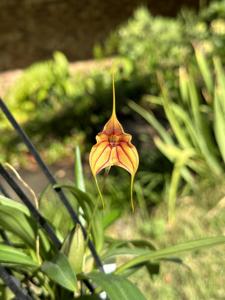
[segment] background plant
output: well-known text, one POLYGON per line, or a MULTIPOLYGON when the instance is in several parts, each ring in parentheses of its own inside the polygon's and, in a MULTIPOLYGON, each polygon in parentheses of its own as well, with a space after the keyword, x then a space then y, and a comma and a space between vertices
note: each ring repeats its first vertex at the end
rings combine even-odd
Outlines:
MULTIPOLYGON (((173 217, 174 213, 176 197, 182 179, 187 183, 182 189, 186 189, 188 184, 194 190, 196 187, 196 181, 200 179, 209 178, 209 173, 212 181, 224 174, 224 132, 225 127, 224 108, 224 98, 225 76, 222 64, 219 58, 214 58, 214 64, 211 66, 202 52, 196 49, 196 59, 197 69, 193 69, 189 64, 187 67, 181 67, 179 74, 180 97, 179 101, 172 100, 167 87, 160 76, 159 79, 163 93, 156 103, 162 106, 166 117, 170 126, 171 132, 164 128, 152 113, 134 103, 130 104, 132 108, 138 112, 143 117, 155 128, 160 137, 155 137, 154 141, 159 150, 175 165, 171 176, 171 180, 168 192, 169 218, 173 217), (199 87, 195 84, 200 80, 203 84, 199 87), (215 71, 212 70, 213 66, 215 71)), ((152 98, 148 97, 149 102, 152 103, 152 98)), ((154 104, 157 98, 153 98, 154 104)))
MULTIPOLYGON (((178 100, 179 88, 176 78, 180 64, 187 62, 195 64, 192 45, 195 44, 204 49, 208 56, 218 55, 223 60, 222 50, 224 43, 223 1, 211 3, 197 14, 189 11, 184 11, 175 19, 170 18, 154 17, 144 8, 140 8, 129 21, 118 28, 106 41, 103 46, 96 46, 95 52, 97 57, 107 58, 110 54, 115 56, 116 86, 119 111, 126 123, 133 122, 134 117, 127 108, 126 103, 131 98, 138 102, 147 94, 159 96, 160 91, 155 72, 160 69, 163 73, 169 89, 173 91, 174 97, 178 100)), ((89 72, 73 72, 69 67, 67 59, 62 53, 55 53, 52 60, 41 63, 37 63, 27 69, 14 85, 10 88, 6 95, 7 102, 28 133, 39 146, 48 160, 53 163, 64 156, 72 156, 70 144, 79 143, 85 146, 90 138, 94 139, 94 132, 97 132, 106 119, 110 112, 111 94, 110 76, 107 67, 97 68, 89 72), (86 110, 92 113, 86 119, 86 110)), ((4 134, 0 141, 4 147, 1 156, 14 163, 21 163, 16 156, 12 149, 24 149, 22 145, 9 129, 7 123, 1 117, 1 130, 4 134), (13 146, 10 152, 7 147, 9 144, 13 146)), ((25 164, 26 160, 21 162, 25 164)))
MULTIPOLYGON (((102 290, 107 292, 109 299, 145 299, 141 292, 126 278, 145 265, 151 277, 155 269, 151 267, 152 262, 167 259, 173 261, 173 255, 178 255, 183 252, 224 243, 225 238, 221 236, 202 239, 188 242, 157 250, 151 242, 146 240, 118 240, 105 236, 104 231, 118 217, 108 208, 103 211, 94 209, 98 206, 98 199, 94 199, 90 194, 86 193, 82 172, 79 151, 77 151, 76 172, 76 177, 75 185, 56 185, 55 189, 66 189, 72 194, 71 203, 87 225, 88 236, 93 242, 104 264, 115 262, 115 271, 111 274, 105 274, 97 271, 93 259, 87 247, 87 243, 84 238, 79 226, 73 227, 69 216, 61 202, 49 201, 45 192, 42 196, 40 206, 40 212, 52 226, 59 241, 62 245, 59 249, 52 243, 46 231, 39 227, 31 212, 25 205, 4 196, 0 196, 1 229, 4 233, 0 247, 0 260, 1 264, 8 267, 13 275, 19 279, 32 299, 40 299, 44 297, 50 299, 75 298, 83 299, 90 294, 90 284, 85 288, 83 284, 89 280, 97 285, 94 295, 90 295, 89 299, 100 299, 98 295, 102 290), (116 257, 130 256, 134 257, 119 264, 116 257), (39 236, 39 247, 37 248, 36 240, 39 236), (56 212, 57 207, 57 214, 51 215, 52 211, 56 212)), ((2 284, 0 296, 4 299, 10 299, 12 295, 7 293, 7 285, 2 284)))

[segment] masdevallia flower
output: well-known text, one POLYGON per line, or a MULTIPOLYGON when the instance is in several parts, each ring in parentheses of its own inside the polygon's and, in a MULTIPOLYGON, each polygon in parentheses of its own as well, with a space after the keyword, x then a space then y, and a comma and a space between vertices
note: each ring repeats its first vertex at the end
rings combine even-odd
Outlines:
POLYGON ((131 175, 131 202, 132 208, 134 211, 133 198, 133 182, 135 174, 138 168, 139 162, 139 158, 138 153, 135 147, 131 142, 132 136, 129 134, 125 133, 121 124, 118 120, 116 114, 115 94, 114 77, 113 80, 113 108, 111 117, 105 125, 103 129, 96 137, 97 142, 92 148, 89 156, 89 160, 91 171, 96 180, 96 175, 105 168, 109 168, 113 166, 118 166, 128 171, 131 175))

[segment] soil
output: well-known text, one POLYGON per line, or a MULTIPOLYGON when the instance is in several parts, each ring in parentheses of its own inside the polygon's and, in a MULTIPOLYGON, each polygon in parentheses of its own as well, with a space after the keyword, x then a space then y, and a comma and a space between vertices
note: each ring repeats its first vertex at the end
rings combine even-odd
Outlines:
POLYGON ((63 51, 70 61, 90 59, 93 55, 93 47, 97 44, 103 42, 116 27, 127 21, 133 14, 136 8, 140 6, 147 6, 154 15, 160 14, 163 15, 175 16, 182 6, 198 8, 200 0, 181 0, 177 1, 173 0, 160 0, 156 1, 150 0, 128 0, 112 1, 90 0, 81 1, 69 0, 65 1, 57 0, 21 0, 19 3, 15 0, 0 0, 0 58, 0 70, 6 70, 26 67, 35 61, 44 60, 50 58, 55 50, 63 51))

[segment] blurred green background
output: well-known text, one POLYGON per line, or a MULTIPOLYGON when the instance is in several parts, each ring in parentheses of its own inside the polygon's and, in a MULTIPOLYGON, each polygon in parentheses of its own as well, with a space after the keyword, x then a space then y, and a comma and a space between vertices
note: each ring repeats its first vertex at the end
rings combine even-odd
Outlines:
MULTIPOLYGON (((147 7, 138 7, 130 18, 117 26, 103 41, 96 41, 92 49, 93 60, 72 63, 62 51, 55 51, 50 59, 36 62, 19 72, 11 73, 12 77, 8 86, 4 84, 5 73, 0 74, 1 93, 12 112, 28 134, 48 164, 65 171, 73 167, 74 147, 80 145, 90 190, 96 193, 91 177, 88 163, 88 154, 95 141, 95 135, 100 131, 110 115, 112 104, 112 92, 111 67, 114 66, 118 117, 126 131, 133 135, 133 143, 137 146, 140 156, 140 165, 134 188, 137 209, 134 218, 129 216, 129 176, 119 169, 112 169, 104 184, 104 194, 112 209, 116 209, 123 218, 112 228, 112 232, 118 236, 128 237, 134 235, 148 238, 161 246, 213 234, 224 234, 225 148, 225 1, 212 1, 208 4, 203 2, 197 11, 182 7, 173 17, 152 15, 147 7), (123 226, 124 232, 120 233, 119 226, 123 226)), ((169 262, 164 264, 158 276, 153 277, 150 284, 138 278, 146 278, 141 273, 134 276, 133 280, 138 282, 148 299, 225 299, 225 291, 223 279, 225 265, 222 247, 205 253, 189 255, 185 260, 186 267, 173 264, 169 262)), ((9 162, 26 174, 36 173, 37 169, 25 148, 2 114, 0 114, 0 160, 9 162)), ((99 183, 104 181, 103 175, 99 183)))

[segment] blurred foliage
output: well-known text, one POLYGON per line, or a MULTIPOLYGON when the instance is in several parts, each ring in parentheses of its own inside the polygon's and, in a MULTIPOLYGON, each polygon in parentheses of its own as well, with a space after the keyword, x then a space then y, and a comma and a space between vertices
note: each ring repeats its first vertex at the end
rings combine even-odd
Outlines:
MULTIPOLYGON (((146 8, 139 8, 131 19, 113 32, 103 45, 96 45, 94 51, 96 58, 105 58, 114 55, 113 61, 116 77, 116 93, 119 119, 123 121, 124 127, 133 134, 135 143, 140 151, 140 167, 142 171, 138 175, 135 190, 140 205, 150 206, 162 200, 169 185, 170 175, 173 169, 173 164, 156 149, 152 141, 157 131, 148 128, 139 116, 133 114, 127 103, 131 99, 154 112, 156 117, 167 131, 170 126, 162 107, 159 103, 160 88, 157 77, 158 70, 163 74, 164 84, 174 102, 180 104, 179 70, 183 67, 192 69, 197 90, 206 97, 203 77, 199 74, 194 53, 194 46, 204 52, 211 68, 212 63, 210 58, 217 55, 224 64, 223 50, 225 46, 224 30, 225 0, 211 3, 197 13, 185 10, 176 18, 153 17, 146 8)), ((78 144, 87 149, 90 143, 94 143, 94 137, 111 113, 112 90, 111 92, 111 67, 101 67, 101 63, 96 67, 87 72, 77 71, 73 73, 66 58, 62 53, 56 52, 51 60, 35 64, 28 68, 10 89, 6 97, 9 107, 47 160, 52 163, 66 156, 72 157, 74 145, 78 144)), ((18 153, 27 154, 26 150, 1 114, 0 119, 1 149, 0 158, 11 162, 15 165, 19 163, 26 165, 29 160, 27 155, 18 156, 18 153)), ((123 188, 119 190, 113 185, 116 203, 123 203, 123 188)), ((205 112, 204 117, 211 123, 211 114, 205 112)))
MULTIPOLYGON (((57 184, 44 190, 40 197, 36 198, 35 207, 31 210, 23 203, 0 194, 0 262, 18 281, 30 296, 30 299, 47 299, 51 300, 72 299, 93 299, 101 299, 101 292, 105 291, 109 299, 114 300, 138 299, 142 300, 149 299, 149 294, 145 298, 136 285, 129 279, 136 273, 144 269, 147 274, 138 282, 152 282, 160 272, 163 265, 167 263, 176 263, 177 267, 185 266, 179 257, 185 252, 194 252, 214 246, 225 244, 225 239, 224 235, 209 236, 199 235, 188 241, 183 238, 181 242, 167 243, 158 249, 158 240, 154 244, 149 238, 154 239, 165 236, 166 228, 164 219, 152 220, 152 227, 143 226, 143 216, 136 229, 129 226, 131 237, 121 238, 122 234, 127 234, 126 224, 119 218, 122 207, 118 210, 113 209, 107 201, 104 210, 100 208, 101 203, 99 198, 86 190, 80 153, 77 147, 75 165, 74 184, 57 184), (63 189, 69 196, 69 202, 81 221, 80 225, 74 225, 69 212, 53 191, 55 189, 63 189), (90 250, 87 243, 87 238, 92 241, 93 245, 103 265, 105 272, 99 272, 99 262, 97 268, 96 257, 90 250), (144 231, 148 235, 148 239, 136 238, 137 228, 144 231), (112 225, 120 227, 119 236, 113 238, 112 225), (34 217, 38 212, 44 217, 45 221, 34 217), (86 236, 82 233, 86 228, 86 236), (47 230, 47 224, 51 230, 47 230)), ((13 299, 12 293, 7 293, 9 288, 13 289, 11 285, 11 281, 6 283, 1 281, 0 299, 8 300, 13 299)), ((135 214, 131 217, 134 223, 135 214)), ((24 182, 19 182, 24 188, 24 182)), ((30 191, 30 187, 26 186, 30 191)))
POLYGON ((186 10, 182 11, 177 19, 154 17, 144 8, 138 9, 133 18, 111 35, 103 46, 98 45, 96 48, 98 57, 110 55, 120 55, 129 59, 132 63, 135 71, 148 79, 149 85, 140 102, 142 109, 134 103, 130 106, 144 117, 164 142, 154 138, 157 147, 174 166, 173 170, 170 166, 162 165, 162 159, 159 155, 158 168, 153 172, 152 163, 146 161, 149 156, 149 150, 144 157, 146 170, 140 177, 138 182, 141 186, 137 192, 137 197, 144 203, 154 203, 165 197, 169 204, 169 215, 171 219, 174 214, 174 209, 178 191, 185 193, 196 188, 197 180, 209 177, 209 173, 212 180, 224 172, 224 167, 222 162, 224 154, 223 135, 225 122, 222 111, 224 98, 223 66, 225 62, 223 52, 225 45, 224 35, 225 29, 225 22, 223 18, 225 13, 225 1, 212 3, 197 14, 186 10), (213 69, 213 58, 217 67, 213 69), (146 193, 148 201, 143 200, 146 193), (179 148, 173 146, 178 142, 179 148))
POLYGON ((194 63, 193 54, 193 45, 201 47, 208 55, 220 55, 224 62, 223 50, 225 46, 225 23, 224 19, 225 11, 225 1, 218 2, 211 2, 208 7, 203 8, 198 14, 188 10, 182 10, 177 18, 153 17, 146 8, 139 8, 131 19, 126 23, 121 26, 114 32, 110 36, 102 45, 96 45, 94 52, 97 58, 115 55, 119 55, 127 58, 132 61, 135 70, 139 75, 143 73, 149 77, 149 85, 147 91, 153 94, 158 94, 158 88, 156 76, 156 71, 160 70, 164 75, 166 83, 169 88, 173 87, 176 94, 177 88, 176 78, 179 65, 192 62, 194 63))
MULTIPOLYGON (((181 197, 177 205, 177 218, 173 225, 169 226, 165 224, 165 215, 167 212, 167 204, 164 202, 157 206, 151 216, 146 219, 141 216, 137 216, 134 221, 132 217, 126 224, 129 231, 132 232, 131 226, 134 230, 138 230, 140 236, 145 236, 151 239, 152 243, 159 242, 162 247, 169 242, 174 243, 188 239, 188 240, 209 234, 211 235, 224 234, 225 216, 224 206, 225 202, 224 196, 225 192, 224 186, 224 177, 213 184, 210 188, 206 182, 200 184, 194 196, 190 197, 181 197), (156 230, 158 234, 154 232, 156 230)), ((160 267, 160 276, 154 276, 152 281, 148 283, 145 279, 146 273, 144 269, 133 276, 133 282, 136 282, 149 300, 154 299, 160 300, 165 299, 175 300, 180 299, 223 299, 225 293, 223 281, 224 265, 223 255, 224 247, 219 247, 208 252, 196 252, 185 257, 182 265, 178 265, 171 262, 165 262, 160 267)))
POLYGON ((60 103, 67 101, 73 97, 75 89, 73 82, 69 74, 69 68, 67 59, 62 53, 56 52, 53 57, 53 59, 48 61, 34 64, 26 70, 10 90, 7 97, 11 103, 13 103, 15 109, 23 108, 20 112, 19 117, 22 122, 26 121, 35 116, 40 119, 44 117, 45 112, 52 112, 56 113, 60 107, 60 103))
MULTIPOLYGON (((159 74, 159 81, 161 85, 162 93, 158 100, 158 104, 163 107, 164 112, 170 126, 170 131, 163 127, 152 112, 132 102, 130 106, 137 112, 156 130, 158 135, 154 139, 155 143, 158 148, 174 165, 168 189, 168 212, 170 221, 174 217, 174 213, 177 194, 182 178, 186 184, 182 188, 190 187, 195 191, 197 181, 208 178, 217 181, 220 176, 224 176, 225 170, 225 144, 224 140, 225 126, 225 73, 221 60, 217 57, 213 58, 214 63, 212 67, 204 54, 197 47, 195 50, 196 60, 196 64, 198 72, 194 72, 190 66, 186 68, 182 67, 179 72, 180 92, 179 102, 172 98, 163 79, 162 74, 159 74), (197 87, 196 81, 202 79, 202 87, 197 87)), ((152 104, 150 96, 148 99, 150 105, 152 104)), ((153 102, 155 103, 155 97, 153 102)))
MULTIPOLYGON (((64 144, 68 141, 65 147, 70 148, 69 144, 83 143, 86 137, 94 141, 94 135, 101 129, 101 125, 109 116, 111 112, 112 98, 111 68, 94 68, 88 74, 84 72, 78 72, 71 74, 66 57, 62 53, 56 52, 53 57, 53 59, 46 62, 37 63, 26 69, 22 75, 10 89, 6 96, 8 106, 20 124, 22 124, 25 130, 32 139, 34 143, 39 144, 39 149, 44 151, 48 148, 46 155, 53 162, 63 156, 58 143, 64 144)), ((116 71, 116 87, 117 99, 121 100, 116 102, 119 110, 119 115, 127 115, 125 102, 134 94, 138 99, 142 93, 143 87, 146 83, 143 78, 138 78, 134 72, 133 67, 129 60, 118 58, 113 61, 114 67, 116 71)), ((1 157, 6 160, 16 162, 17 158, 16 152, 23 149, 23 148, 2 113, 0 116, 1 125, 0 132, 2 137, 0 142, 5 150, 1 152, 1 157)))
POLYGON ((133 61, 145 68, 145 72, 149 73, 149 65, 155 66, 160 59, 162 59, 161 64, 165 64, 175 63, 180 56, 184 57, 186 53, 180 47, 184 43, 183 30, 180 20, 158 17, 152 17, 149 11, 144 8, 140 8, 135 12, 134 17, 121 27, 108 38, 102 48, 99 45, 98 54, 102 56, 116 54, 122 55, 129 58, 133 61), (143 60, 149 64, 142 64, 143 60))
MULTIPOLYGON (((225 121, 225 79, 223 50, 225 46, 225 1, 213 2, 197 14, 185 10, 175 19, 154 17, 144 8, 137 10, 134 17, 112 34, 103 46, 97 45, 94 50, 97 59, 115 55, 116 89, 119 116, 127 126, 131 128, 140 150, 140 170, 137 175, 134 189, 138 208, 137 214, 131 217, 131 225, 127 225, 127 220, 119 220, 115 227, 117 240, 108 236, 108 232, 113 232, 113 227, 108 227, 119 218, 129 204, 127 196, 129 180, 122 169, 113 169, 110 178, 104 174, 99 180, 107 204, 105 210, 98 209, 95 217, 92 213, 95 209, 97 194, 92 181, 88 179, 86 183, 88 194, 80 190, 80 185, 63 185, 74 208, 86 222, 92 239, 104 263, 118 262, 116 274, 127 275, 145 291, 147 299, 223 299, 224 292, 222 264, 223 248, 199 254, 198 250, 187 258, 184 262, 175 257, 193 244, 176 244, 207 236, 224 235, 224 171, 225 149, 224 143, 225 121), (133 239, 135 230, 139 230, 141 237, 146 236, 149 240, 143 245, 133 239), (134 115, 130 107, 146 119, 151 126, 146 126, 138 115, 134 115), (125 262, 124 258, 114 258, 125 254, 133 255, 130 262, 125 262), (164 219, 169 207, 169 216, 174 222, 168 225, 164 219), (188 197, 190 190, 194 191, 194 198, 188 197), (150 285, 147 280, 146 269, 151 279, 150 285), (174 220, 175 203, 177 218, 174 220), (176 245, 173 247, 163 248, 170 244, 176 245), (154 246, 155 241, 162 251, 154 246), (147 253, 147 259, 140 254, 147 253), (157 259, 155 267, 151 262, 157 259), (124 233, 127 241, 122 241, 124 233), (142 268, 144 262, 146 268, 145 272, 142 268), (139 267, 140 271, 132 275, 139 267), (160 272, 162 276, 154 276, 160 272), (135 100, 131 105, 130 99, 135 100)), ((94 141, 94 136, 111 113, 111 73, 109 68, 96 68, 88 73, 71 73, 67 60, 62 53, 55 53, 52 60, 30 66, 8 93, 7 98, 10 108, 47 160, 51 163, 63 157, 72 155, 75 144, 79 143, 86 147, 87 143, 94 141)), ((61 241, 66 242, 73 225, 61 203, 47 190, 40 198, 40 210, 56 231, 61 241), (56 207, 59 213, 55 214, 56 207)), ((23 160, 27 164, 26 151, 1 115, 1 159, 16 162, 23 160)), ((3 210, 1 219, 3 223, 6 218, 8 227, 1 225, 13 240, 23 242, 17 245, 18 256, 22 250, 35 257, 35 231, 33 232, 32 245, 25 245, 28 236, 17 226, 11 226, 15 220, 15 211, 12 210, 9 220, 3 210)), ((36 265, 35 269, 46 278, 47 293, 57 289, 65 290, 65 286, 53 275, 36 265)), ((78 265, 87 275, 95 267, 87 249, 88 254, 79 261, 78 265)), ((44 264, 53 258, 57 251, 53 249, 47 253, 41 246, 41 257, 44 264)), ((76 267, 71 258, 75 252, 62 249, 67 257, 72 268, 76 267)), ((17 274, 24 268, 22 264, 15 269, 8 258, 7 265, 17 274)), ((83 278, 80 270, 74 269, 81 282, 83 278)), ((29 268, 28 273, 28 283, 33 273, 29 268)), ((200 247, 204 246, 200 240, 200 247)))

